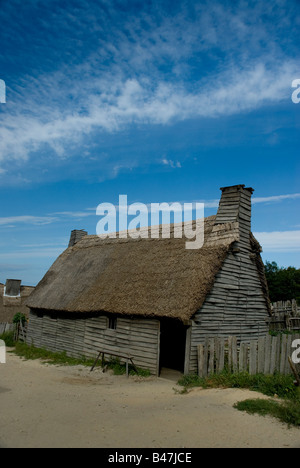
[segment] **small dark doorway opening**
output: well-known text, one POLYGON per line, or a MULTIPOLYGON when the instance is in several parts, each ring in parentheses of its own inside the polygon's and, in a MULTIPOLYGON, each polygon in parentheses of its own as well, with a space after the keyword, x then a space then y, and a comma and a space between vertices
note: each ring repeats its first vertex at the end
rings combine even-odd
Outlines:
POLYGON ((182 372, 184 371, 185 356, 186 338, 186 333, 187 327, 182 324, 179 320, 171 319, 162 319, 160 322, 160 372, 163 367, 173 369, 182 372))

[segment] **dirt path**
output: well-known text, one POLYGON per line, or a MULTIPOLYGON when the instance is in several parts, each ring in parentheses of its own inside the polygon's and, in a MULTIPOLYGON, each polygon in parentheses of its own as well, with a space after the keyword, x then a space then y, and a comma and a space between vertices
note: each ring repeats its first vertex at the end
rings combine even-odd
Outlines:
POLYGON ((262 394, 241 390, 204 390, 196 389, 188 394, 182 395, 175 392, 176 382, 165 378, 140 379, 133 377, 115 376, 96 370, 91 374, 88 368, 47 366, 37 361, 24 361, 13 354, 7 353, 7 364, 0 364, 0 412, 1 416, 0 437, 0 447, 7 448, 79 447, 120 448, 137 448, 254 447, 300 447, 300 429, 290 428, 268 417, 251 416, 233 409, 233 403, 251 397, 262 397, 262 394))

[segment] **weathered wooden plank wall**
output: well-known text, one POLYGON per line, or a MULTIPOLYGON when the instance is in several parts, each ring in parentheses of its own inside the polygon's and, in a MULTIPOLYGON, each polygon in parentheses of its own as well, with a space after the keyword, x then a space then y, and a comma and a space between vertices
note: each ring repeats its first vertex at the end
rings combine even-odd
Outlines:
POLYGON ((108 316, 103 316, 88 318, 65 318, 57 317, 51 318, 48 314, 41 317, 31 311, 27 336, 27 343, 32 344, 37 347, 45 348, 51 351, 65 351, 69 356, 80 357, 84 356, 94 358, 102 350, 110 353, 123 354, 133 356, 135 365, 142 368, 149 369, 152 374, 157 375, 159 368, 159 343, 160 325, 158 320, 150 320, 133 318, 133 319, 118 317, 116 330, 108 329, 108 316))
POLYGON ((210 293, 201 309, 196 315, 192 323, 191 344, 190 367, 189 372, 195 372, 197 368, 197 344, 205 342, 206 337, 221 336, 226 337, 230 334, 231 335, 237 336, 239 342, 249 339, 255 339, 266 334, 268 330, 266 319, 268 314, 264 297, 261 288, 260 279, 255 264, 249 257, 249 252, 245 253, 239 251, 239 254, 232 253, 228 255, 210 293))
POLYGON ((238 192, 233 188, 223 193, 217 216, 216 223, 239 222, 239 241, 235 243, 233 250, 228 255, 220 271, 217 276, 213 287, 201 309, 196 314, 192 323, 189 373, 196 373, 198 365, 197 347, 200 343, 204 344, 207 337, 226 337, 231 334, 237 337, 238 342, 256 339, 266 334, 268 330, 266 320, 268 316, 268 309, 262 283, 262 279, 257 262, 257 255, 253 252, 250 238, 251 232, 251 196, 249 192, 242 191, 238 192))

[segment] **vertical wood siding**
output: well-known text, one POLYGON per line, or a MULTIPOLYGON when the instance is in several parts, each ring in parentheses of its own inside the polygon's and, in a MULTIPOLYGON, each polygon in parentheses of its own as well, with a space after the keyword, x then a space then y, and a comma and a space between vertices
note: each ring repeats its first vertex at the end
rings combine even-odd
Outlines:
POLYGON ((108 318, 103 315, 98 317, 88 318, 62 318, 58 316, 51 317, 45 313, 42 317, 31 311, 30 314, 27 338, 27 343, 39 347, 47 349, 51 351, 65 351, 68 355, 76 357, 95 357, 102 350, 107 352, 132 356, 137 367, 149 369, 152 374, 158 375, 159 367, 159 351, 160 321, 134 318, 133 319, 117 317, 117 330, 108 329, 108 318))

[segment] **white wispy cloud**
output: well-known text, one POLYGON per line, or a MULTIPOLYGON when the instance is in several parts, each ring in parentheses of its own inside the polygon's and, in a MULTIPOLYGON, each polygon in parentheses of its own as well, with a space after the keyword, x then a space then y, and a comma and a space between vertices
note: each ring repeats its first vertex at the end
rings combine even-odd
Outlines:
POLYGON ((280 202, 284 200, 293 199, 291 200, 300 198, 300 193, 294 193, 296 194, 278 195, 266 197, 253 197, 252 202, 253 204, 262 203, 273 203, 280 202))
MULTIPOLYGON (((9 162, 13 160, 24 163, 39 153, 39 161, 50 156, 41 156, 50 149, 54 157, 59 159, 70 158, 87 136, 119 131, 132 123, 150 125, 164 125, 192 118, 213 118, 251 111, 260 107, 290 99, 290 86, 299 69, 297 59, 283 54, 276 36, 281 25, 275 27, 271 22, 263 24, 255 21, 265 10, 272 11, 272 5, 262 7, 257 4, 252 8, 241 1, 238 9, 226 8, 220 3, 205 3, 195 6, 195 21, 191 20, 185 5, 173 16, 164 15, 153 17, 146 11, 125 21, 120 29, 118 21, 99 24, 97 20, 98 6, 90 17, 91 29, 100 32, 98 48, 88 55, 84 63, 65 65, 55 72, 24 78, 12 91, 4 113, 0 115, 0 174, 9 169, 9 162), (191 68, 188 61, 194 57, 210 58, 213 65, 207 73, 190 82, 191 68), (216 60, 216 54, 230 52, 224 64, 216 60), (164 63, 168 65, 170 73, 162 72, 161 67, 164 63)), ((63 29, 81 25, 81 19, 69 14, 65 20, 54 17, 55 13, 50 13, 63 29)), ((117 20, 113 7, 106 4, 110 17, 117 20)), ((116 172, 121 165, 114 165, 111 170, 116 172)), ((280 2, 271 2, 273 6, 280 8, 280 2)), ((287 15, 285 27, 292 22, 287 15)))
POLYGON ((0 217, 0 226, 7 227, 13 227, 20 224, 25 225, 41 226, 55 223, 63 221, 69 218, 75 218, 79 219, 95 215, 96 209, 93 213, 89 208, 87 211, 67 211, 51 213, 50 215, 44 216, 27 215, 4 217, 0 217))
POLYGON ((0 217, 0 225, 2 226, 18 224, 42 225, 45 225, 50 224, 58 220, 58 218, 45 216, 46 217, 28 215, 24 215, 22 216, 0 217))
MULTIPOLYGON (((252 197, 252 203, 253 205, 258 204, 264 204, 277 203, 288 200, 295 200, 300 198, 300 193, 293 193, 295 194, 276 195, 272 196, 260 197, 252 197)), ((219 204, 219 199, 214 199, 216 200, 208 200, 204 201, 205 207, 208 208, 218 208, 219 204)))
POLYGON ((293 231, 285 231, 263 232, 255 232, 254 235, 259 242, 262 246, 264 252, 300 252, 300 230, 295 230, 293 231))
MULTIPOLYGON (((0 127, 0 162, 5 162, 9 159, 27 160, 30 154, 48 147, 60 158, 68 157, 77 144, 82 142, 83 137, 95 131, 114 132, 131 123, 154 124, 167 124, 174 121, 180 121, 195 117, 204 117, 213 118, 252 110, 264 105, 288 99, 289 87, 298 67, 297 62, 288 62, 269 70, 261 62, 246 70, 236 70, 226 73, 203 87, 199 84, 199 89, 192 93, 180 86, 165 82, 158 83, 155 87, 146 81, 134 79, 120 80, 112 87, 110 82, 99 82, 98 94, 87 95, 85 113, 71 109, 69 115, 64 108, 61 112, 48 109, 42 119, 32 114, 25 117, 22 113, 5 117, 0 127)), ((38 102, 32 102, 32 109, 40 106, 38 102)))
POLYGON ((96 207, 93 214, 90 210, 91 209, 87 209, 90 211, 68 211, 58 212, 54 212, 53 215, 57 215, 64 218, 64 217, 77 218, 82 218, 91 216, 95 215, 96 209, 96 207))
POLYGON ((169 159, 163 158, 161 161, 163 165, 170 166, 172 168, 181 168, 181 163, 178 161, 174 161, 169 159))

